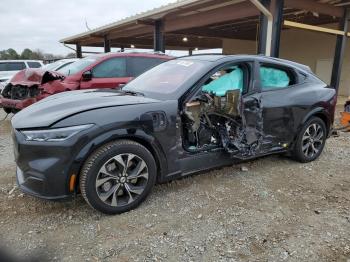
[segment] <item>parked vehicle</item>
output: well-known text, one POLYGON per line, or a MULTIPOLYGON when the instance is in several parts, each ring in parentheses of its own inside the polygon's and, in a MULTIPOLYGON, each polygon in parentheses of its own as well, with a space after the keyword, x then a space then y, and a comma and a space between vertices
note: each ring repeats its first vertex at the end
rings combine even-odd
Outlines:
POLYGON ((136 53, 110 53, 106 54, 93 55, 79 60, 55 71, 35 70, 25 70, 18 72, 4 89, 2 93, 3 98, 0 98, 0 104, 6 112, 16 112, 44 98, 57 93, 81 89, 118 88, 131 80, 132 78, 137 76, 149 69, 172 58, 172 57, 160 54, 136 53))
POLYGON ((276 153, 288 153, 295 159, 301 162, 313 161, 320 156, 333 123, 336 100, 335 91, 315 76, 308 67, 288 61, 260 56, 247 56, 200 55, 180 58, 158 65, 127 84, 122 90, 81 90, 52 96, 20 112, 11 119, 14 130, 15 157, 17 165, 17 180, 20 188, 26 193, 48 199, 58 199, 68 197, 80 191, 85 199, 93 208, 108 214, 120 213, 133 209, 145 199, 156 182, 163 182, 198 171, 232 164, 239 160, 245 160, 276 153))
POLYGON ((70 64, 79 60, 78 58, 72 58, 70 59, 61 59, 56 61, 52 63, 47 64, 42 68, 43 70, 52 71, 57 71, 61 69, 70 64))
POLYGON ((18 72, 24 69, 29 68, 39 68, 43 66, 43 62, 39 60, 0 60, 0 84, 4 86, 8 83, 11 78, 18 72))

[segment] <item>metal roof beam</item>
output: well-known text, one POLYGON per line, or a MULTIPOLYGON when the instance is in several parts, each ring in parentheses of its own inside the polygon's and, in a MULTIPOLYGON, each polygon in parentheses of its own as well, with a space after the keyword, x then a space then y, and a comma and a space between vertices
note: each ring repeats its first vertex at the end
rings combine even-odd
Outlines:
POLYGON ((327 15, 338 17, 340 18, 343 17, 344 9, 344 8, 331 5, 331 4, 322 3, 311 0, 285 0, 285 6, 292 8, 300 9, 305 10, 312 12, 315 12, 327 15))

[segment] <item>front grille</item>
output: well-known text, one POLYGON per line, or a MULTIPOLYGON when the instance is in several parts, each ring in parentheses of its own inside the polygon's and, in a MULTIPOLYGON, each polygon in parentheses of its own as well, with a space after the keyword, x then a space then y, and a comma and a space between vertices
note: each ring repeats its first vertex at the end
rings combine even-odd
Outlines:
POLYGON ((9 83, 10 84, 6 85, 2 93, 2 96, 5 98, 17 100, 23 100, 29 98, 35 97, 39 94, 39 90, 37 85, 34 85, 30 87, 26 86, 18 85, 13 85, 9 83))

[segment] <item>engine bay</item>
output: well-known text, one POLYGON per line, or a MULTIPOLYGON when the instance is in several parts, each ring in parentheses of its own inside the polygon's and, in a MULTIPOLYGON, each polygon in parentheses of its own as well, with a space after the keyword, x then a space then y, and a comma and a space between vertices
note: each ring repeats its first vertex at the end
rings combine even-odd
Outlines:
POLYGON ((262 118, 262 111, 259 101, 255 100, 245 104, 242 102, 241 91, 239 89, 227 91, 224 96, 218 96, 212 93, 202 92, 200 96, 185 104, 183 112, 183 122, 184 148, 190 152, 197 152, 223 149, 234 156, 241 157, 248 157, 256 154, 263 149, 264 140, 262 118))

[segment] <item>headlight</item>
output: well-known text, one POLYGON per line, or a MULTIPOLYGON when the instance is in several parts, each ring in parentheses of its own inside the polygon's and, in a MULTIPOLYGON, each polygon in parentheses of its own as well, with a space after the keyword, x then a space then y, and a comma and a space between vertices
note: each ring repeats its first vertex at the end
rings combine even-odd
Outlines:
POLYGON ((63 141, 75 135, 76 134, 93 126, 93 124, 86 124, 88 125, 73 126, 69 127, 52 129, 40 130, 35 130, 21 131, 24 136, 26 141, 48 141, 52 142, 59 141, 63 141))

